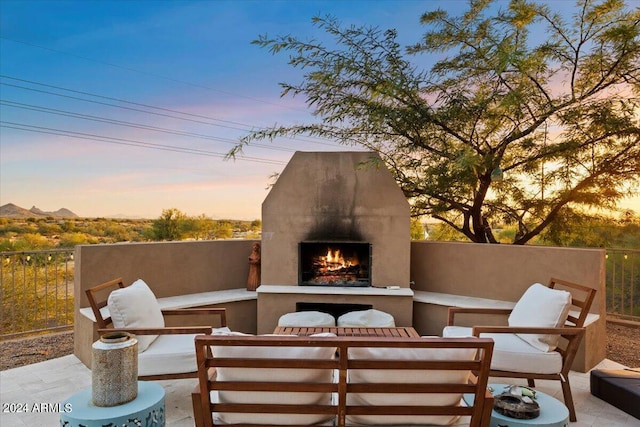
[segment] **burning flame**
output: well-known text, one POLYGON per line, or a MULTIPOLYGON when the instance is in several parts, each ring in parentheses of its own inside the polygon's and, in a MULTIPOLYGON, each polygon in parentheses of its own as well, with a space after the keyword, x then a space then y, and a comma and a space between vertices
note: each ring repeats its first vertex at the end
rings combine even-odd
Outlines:
POLYGON ((332 250, 329 248, 326 256, 321 258, 322 261, 327 270, 331 271, 358 265, 359 263, 357 257, 349 258, 345 260, 340 250, 332 250))

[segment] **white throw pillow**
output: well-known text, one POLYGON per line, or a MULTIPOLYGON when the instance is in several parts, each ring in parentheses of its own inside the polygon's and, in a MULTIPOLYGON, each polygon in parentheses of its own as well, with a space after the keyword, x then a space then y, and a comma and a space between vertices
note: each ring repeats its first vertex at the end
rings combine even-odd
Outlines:
POLYGON ((327 313, 315 311, 303 311, 299 312, 294 312, 285 314, 280 317, 278 322, 278 326, 289 327, 335 327, 335 318, 331 315, 327 313))
MULTIPOLYGON (((539 283, 535 283, 527 289, 515 306, 508 319, 509 326, 516 327, 540 327, 544 328, 555 327, 560 327, 565 324, 572 301, 571 293, 567 291, 552 289, 539 283)), ((547 352, 555 350, 558 344, 559 339, 559 335, 531 334, 517 334, 519 337, 538 349, 547 352)))
MULTIPOLYGON (((227 368, 217 367, 217 381, 247 381, 251 382, 262 381, 286 382, 294 379, 298 382, 312 382, 323 383, 332 382, 333 376, 333 369, 295 369, 283 368, 275 369, 227 368)), ((268 358, 313 359, 330 360, 335 356, 336 347, 267 347, 213 346, 212 351, 214 357, 231 358, 268 358)), ((296 404, 318 404, 329 405, 331 401, 331 393, 262 392, 247 392, 219 391, 219 403, 254 403, 277 404, 285 403, 296 404)), ((285 415, 279 414, 221 413, 215 415, 226 424, 290 424, 307 425, 325 422, 334 417, 321 414, 291 414, 285 415)))
MULTIPOLYGON (((348 371, 348 383, 453 383, 466 384, 470 376, 470 371, 422 370, 365 370, 356 369, 348 371)), ((473 360, 476 354, 476 349, 462 348, 428 348, 420 349, 398 348, 351 348, 348 353, 351 360, 363 359, 382 360, 386 359, 399 360, 473 360)), ((347 405, 406 405, 410 406, 441 405, 453 405, 461 402, 462 395, 450 393, 349 393, 347 401, 347 405)), ((346 417, 348 423, 379 425, 410 425, 414 424, 425 425, 448 425, 453 424, 460 418, 455 415, 426 415, 422 416, 398 415, 383 416, 361 415, 351 415, 346 417)))
MULTIPOLYGON (((112 318, 114 328, 162 328, 166 325, 159 305, 155 296, 151 290, 143 280, 138 279, 131 285, 127 287, 113 291, 109 296, 107 304, 112 318)), ((138 342, 138 351, 143 352, 159 335, 136 335, 138 342)))
POLYGON ((337 324, 340 327, 395 327, 394 317, 388 313, 374 309, 370 309, 366 310, 354 311, 341 315, 338 319, 337 324))

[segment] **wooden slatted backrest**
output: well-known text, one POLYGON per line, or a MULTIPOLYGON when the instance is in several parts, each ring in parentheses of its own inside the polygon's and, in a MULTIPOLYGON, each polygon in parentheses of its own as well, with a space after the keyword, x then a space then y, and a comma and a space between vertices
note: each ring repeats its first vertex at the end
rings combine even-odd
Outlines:
POLYGON ((560 334, 566 340, 564 344, 558 346, 556 349, 562 356, 563 360, 563 365, 561 371, 562 375, 567 376, 584 335, 584 324, 595 297, 596 289, 591 288, 568 281, 555 278, 550 278, 549 287, 554 289, 563 288, 572 293, 572 306, 577 308, 574 313, 577 311, 577 316, 570 313, 566 321, 574 325, 566 325, 581 330, 580 334, 574 335, 560 334))
POLYGON ((121 277, 113 280, 106 282, 86 290, 86 294, 90 305, 94 314, 99 329, 103 329, 112 323, 111 317, 103 318, 101 309, 107 306, 108 296, 114 289, 124 288, 123 280, 121 277))
POLYGON ((378 423, 383 416, 391 417, 389 424, 415 423, 430 424, 435 421, 419 421, 427 419, 433 420, 434 416, 470 416, 470 426, 480 426, 487 397, 486 392, 494 341, 486 338, 387 338, 381 339, 369 338, 360 340, 347 340, 345 346, 349 351, 347 366, 349 380, 347 385, 346 406, 347 419, 357 423, 378 423), (473 394, 479 404, 470 407, 458 405, 463 394, 473 394))
POLYGON ((555 289, 560 288, 564 288, 572 293, 572 305, 577 308, 578 316, 571 314, 569 315, 567 320, 577 327, 580 328, 584 326, 585 321, 595 297, 596 289, 591 288, 564 280, 554 278, 550 278, 549 287, 555 289))
MULTIPOLYGON (((270 425, 286 425, 284 420, 290 423, 294 414, 313 414, 335 420, 338 427, 347 425, 348 417, 362 415, 380 416, 470 415, 472 426, 483 426, 483 411, 492 407, 494 399, 486 392, 494 341, 483 338, 385 338, 363 337, 221 336, 196 336, 195 341, 198 369, 200 406, 205 427, 215 426, 213 413, 277 414, 277 418, 263 419, 270 425), (369 405, 357 400, 356 396, 363 393, 383 395, 413 394, 418 393, 432 395, 450 394, 459 395, 467 393, 475 395, 475 404, 471 407, 459 406, 460 397, 448 404, 397 404, 369 405), (389 353, 422 350, 445 351, 452 349, 470 349, 471 357, 444 360, 415 358, 410 360, 388 359, 389 353), (422 380, 410 383, 394 379, 394 371, 434 371, 434 375, 460 370, 469 381, 441 382, 422 380), (299 348, 308 349, 328 349, 330 357, 313 358, 305 357, 285 358, 271 351, 278 348, 282 355, 299 348), (356 372, 390 373, 383 383, 358 383, 350 381, 356 372), (338 398, 304 403, 283 393, 326 395, 333 393, 338 398), (210 403, 210 391, 225 393, 232 391, 239 392, 244 401, 234 401, 234 397, 221 399, 224 403, 210 403), (253 401, 248 396, 253 392, 270 392, 278 398, 270 403, 253 401), (359 350, 388 351, 382 358, 363 358, 353 357, 359 350), (272 377, 252 374, 259 369, 281 373, 272 377), (327 371, 327 375, 306 375, 303 370, 318 372, 327 371), (228 374, 229 368, 241 373, 237 379, 228 374), (233 349, 239 349, 239 354, 245 351, 243 357, 228 357, 234 354, 233 349), (209 375, 212 367, 218 374, 213 378, 209 375)), ((261 423, 249 420, 249 424, 258 425, 261 423)))

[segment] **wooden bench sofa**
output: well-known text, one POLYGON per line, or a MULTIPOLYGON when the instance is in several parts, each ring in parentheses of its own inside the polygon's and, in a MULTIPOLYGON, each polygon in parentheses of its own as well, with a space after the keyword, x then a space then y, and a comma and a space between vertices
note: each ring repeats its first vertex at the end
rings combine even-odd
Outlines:
POLYGON ((321 424, 341 427, 354 424, 387 425, 407 424, 442 425, 460 423, 473 426, 488 426, 494 399, 486 388, 494 341, 484 338, 394 338, 317 336, 305 337, 274 335, 250 336, 202 335, 195 338, 199 383, 192 396, 196 426, 211 426, 224 424, 281 426, 321 424), (461 396, 467 393, 474 395, 475 403, 471 408, 461 403, 461 396))

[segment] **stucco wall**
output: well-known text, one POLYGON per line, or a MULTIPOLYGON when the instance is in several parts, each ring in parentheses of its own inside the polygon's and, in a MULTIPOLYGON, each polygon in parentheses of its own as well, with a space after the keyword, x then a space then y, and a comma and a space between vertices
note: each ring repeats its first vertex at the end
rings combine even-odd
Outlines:
MULTIPOLYGON (((605 307, 605 250, 501 245, 480 245, 468 243, 433 242, 411 242, 411 276, 413 290, 438 292, 516 302, 529 285, 535 282, 547 283, 550 277, 557 277, 599 289, 591 311, 600 315, 600 319, 589 327, 573 368, 583 371, 592 367, 605 357, 606 350, 605 307)), ((117 277, 123 277, 126 284, 142 277, 159 297, 164 297, 217 290, 240 288, 245 286, 248 273, 248 259, 253 241, 214 241, 147 243, 77 246, 75 254, 75 354, 90 365, 90 346, 98 337, 90 321, 78 313, 79 308, 88 306, 85 289, 117 277)), ((422 335, 440 335, 446 323, 447 308, 443 306, 413 302, 413 324, 422 335)), ((249 333, 257 333, 261 322, 256 301, 243 301, 225 304, 229 318, 228 323, 232 329, 249 333)), ((262 306, 262 312, 267 313, 273 312, 273 307, 262 306)), ((402 306, 407 313, 411 313, 411 307, 402 306)))
MULTIPOLYGON (((122 277, 126 285, 140 278, 144 280, 158 298, 211 291, 240 288, 245 288, 249 269, 248 258, 251 252, 252 240, 221 240, 210 241, 111 244, 107 245, 78 245, 75 250, 74 297, 75 295, 74 353, 86 364, 90 364, 91 345, 98 337, 95 325, 87 318, 79 314, 79 308, 89 306, 85 290, 112 279, 122 277)), ((251 333, 256 333, 256 301, 244 301, 227 304, 229 326, 235 330, 251 333)))
MULTIPOLYGON (((574 365, 574 369, 586 371, 606 357, 605 276, 605 251, 601 249, 568 248, 537 246, 524 246, 422 241, 411 243, 411 271, 412 289, 417 290, 516 302, 528 287, 535 282, 546 284, 553 277, 581 284, 598 290, 590 312, 599 314, 600 318, 593 324, 589 326, 574 365)), ((429 304, 414 303, 414 325, 421 334, 440 335, 447 321, 447 307, 429 304)), ((491 319, 490 324, 502 324, 496 319, 491 319)))

